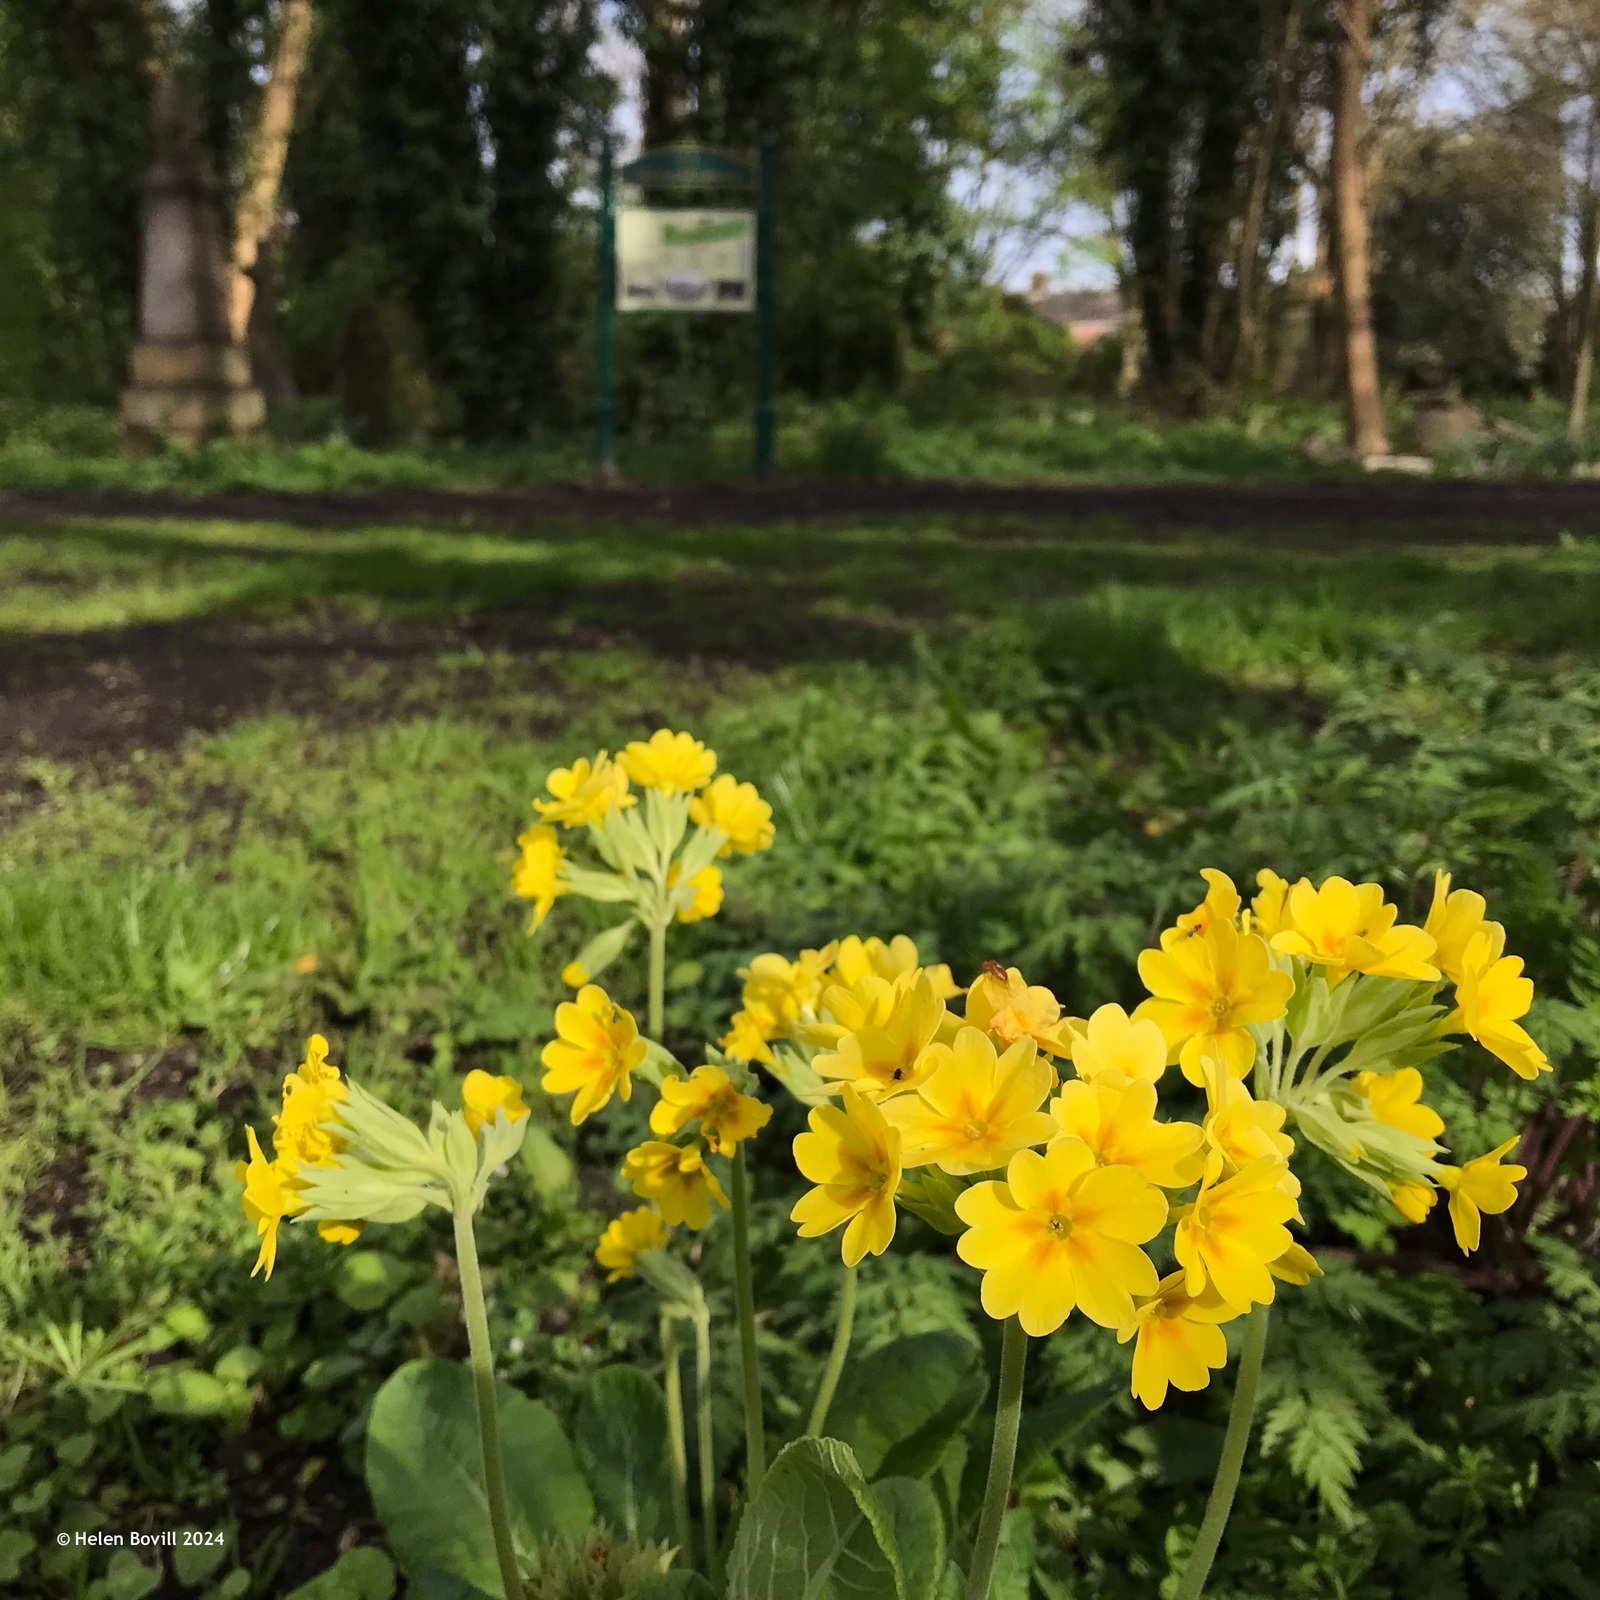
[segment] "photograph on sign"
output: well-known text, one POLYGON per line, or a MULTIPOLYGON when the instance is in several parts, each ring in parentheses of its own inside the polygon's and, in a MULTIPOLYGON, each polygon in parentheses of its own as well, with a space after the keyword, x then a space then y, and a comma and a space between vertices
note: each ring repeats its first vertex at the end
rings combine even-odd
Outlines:
POLYGON ((750 312, 754 309, 755 213, 741 210, 687 210, 623 206, 616 213, 617 304, 620 311, 677 311, 750 312))

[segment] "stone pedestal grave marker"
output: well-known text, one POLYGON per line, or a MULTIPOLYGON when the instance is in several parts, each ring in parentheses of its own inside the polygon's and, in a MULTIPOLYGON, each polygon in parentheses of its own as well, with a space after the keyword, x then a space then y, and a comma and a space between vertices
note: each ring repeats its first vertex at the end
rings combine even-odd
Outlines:
POLYGON ((137 447, 172 438, 191 445, 218 436, 242 436, 258 428, 266 415, 263 396, 253 383, 248 351, 231 337, 225 272, 218 234, 217 186, 199 155, 175 86, 164 85, 157 121, 157 158, 144 184, 138 342, 130 358, 130 381, 120 400, 125 439, 137 447))

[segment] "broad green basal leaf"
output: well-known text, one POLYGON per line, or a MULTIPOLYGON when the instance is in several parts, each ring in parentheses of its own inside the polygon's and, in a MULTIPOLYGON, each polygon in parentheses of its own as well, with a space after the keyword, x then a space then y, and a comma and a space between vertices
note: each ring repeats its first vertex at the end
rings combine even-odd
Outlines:
MULTIPOLYGON (((472 1377, 466 1366, 448 1361, 414 1361, 400 1368, 378 1391, 368 1426, 366 1475, 374 1506, 401 1567, 410 1574, 430 1567, 451 1573, 493 1597, 502 1596, 486 1502, 472 1377)), ((576 1537, 593 1519, 593 1502, 560 1427, 550 1410, 503 1383, 497 1385, 497 1407, 515 1543, 530 1552, 544 1536, 576 1537)))
POLYGON ((848 1366, 829 1415, 829 1432, 849 1445, 868 1478, 896 1475, 926 1477, 935 1471, 950 1440, 963 1430, 988 1391, 978 1347, 955 1333, 938 1331, 898 1339, 848 1366))
POLYGON ((911 1600, 934 1596, 945 1565, 945 1526, 937 1498, 927 1482, 911 1477, 882 1478, 871 1487, 891 1523, 903 1573, 906 1591, 911 1600))
POLYGON ((728 1600, 914 1600, 902 1577, 889 1517, 866 1483, 850 1450, 835 1439, 803 1439, 791 1444, 777 1457, 743 1516, 728 1568, 728 1600))
POLYGON ((662 1390, 646 1373, 636 1367, 617 1365, 596 1371, 578 1412, 574 1433, 576 1454, 593 1493, 600 1517, 610 1528, 634 1541, 665 1537, 670 1519, 671 1489, 667 1445, 667 1406, 662 1390))

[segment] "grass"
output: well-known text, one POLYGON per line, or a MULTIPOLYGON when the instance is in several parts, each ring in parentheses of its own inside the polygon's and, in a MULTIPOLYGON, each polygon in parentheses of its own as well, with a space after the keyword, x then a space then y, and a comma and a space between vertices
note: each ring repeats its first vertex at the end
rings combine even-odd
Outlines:
MULTIPOLYGON (((906 932, 961 973, 1001 956, 1082 1007, 1136 997, 1135 954, 1197 892, 1199 866, 1376 876, 1415 914, 1440 866, 1487 894, 1544 995, 1534 1023, 1562 1067, 1555 1089, 1524 1090, 1472 1059, 1443 1097, 1485 1148, 1545 1100, 1579 1120, 1572 1170, 1592 1154, 1593 1053, 1600 1040, 1600 546, 1342 540, 1337 532, 1153 535, 1121 522, 908 520, 674 530, 549 523, 511 531, 82 518, 0 534, 0 975, 0 1486, 30 1544, 7 1581, 42 1597, 82 1596, 104 1565, 47 1548, 54 1530, 168 1520, 228 1528, 248 1593, 279 1597, 373 1529, 357 1475, 364 1399, 400 1359, 458 1348, 453 1287, 421 1222, 342 1255, 293 1239, 270 1286, 253 1282, 230 1166, 312 1026, 362 1078, 415 1109, 477 1064, 535 1083, 562 961, 594 925, 564 900, 537 942, 505 890, 508 850, 549 765, 664 725, 692 727, 774 800, 779 847, 732 870, 724 914, 676 938, 668 1032, 685 1051, 720 1028, 747 957, 848 931, 906 932), (49 1341, 76 1320, 108 1341, 98 1359, 128 1390, 99 1387, 49 1341), (215 1380, 197 1401, 171 1371, 215 1380)), ((1576 1594, 1592 1564, 1596 1389, 1592 1200, 1575 1188, 1545 1225, 1565 1277, 1509 1228, 1469 1286, 1428 1231, 1419 1273, 1335 1271, 1284 1326, 1268 1369, 1278 1456, 1252 1468, 1219 1581, 1239 1594, 1576 1594)), ((1166 1569, 1159 1529, 1197 1511, 1222 1397, 1214 1389, 1147 1420, 1115 1407, 1100 1428, 1044 1454, 1024 1485, 1016 1557, 1046 1595, 1151 1593, 1166 1569)), ((564 1408, 595 1365, 648 1344, 645 1300, 601 1288, 586 1257, 616 1194, 609 1174, 631 1121, 569 1133, 529 1094, 578 1162, 575 1184, 518 1169, 484 1228, 497 1337, 509 1375, 564 1408)), ((762 1161, 758 1267, 775 1426, 790 1428, 825 1347, 822 1265, 787 1244, 786 1108, 762 1161)), ((859 1348, 934 1326, 988 1338, 968 1277, 930 1234, 865 1274, 859 1348)), ((1331 1262, 1397 1245, 1380 1208, 1320 1173, 1305 1208, 1331 1262)), ((1039 1381, 1067 1385, 1124 1369, 1110 1338, 1073 1334, 1044 1346, 1039 1381)), ((726 1298, 726 1242, 709 1235, 705 1272, 726 1298)), ((736 1373, 718 1373, 732 1440, 736 1373)), ((640 974, 621 966, 615 987, 637 1003, 640 974)))
MULTIPOLYGON (((1061 400, 995 411, 983 404, 949 420, 910 413, 904 405, 872 402, 796 403, 786 407, 777 443, 778 471, 786 475, 875 480, 965 480, 1001 482, 1160 481, 1313 478, 1331 475, 1301 454, 1299 441, 1308 430, 1337 438, 1337 414, 1327 405, 1254 404, 1239 416, 1165 423, 1120 402, 1068 396, 1061 400)), ((316 490, 513 487, 588 479, 592 471, 589 439, 580 432, 499 449, 440 442, 361 450, 339 434, 307 442, 215 443, 195 452, 175 448, 136 460, 118 455, 115 418, 90 408, 0 412, 0 487, 39 489, 316 490)), ((750 475, 750 426, 743 419, 683 430, 660 440, 624 436, 619 466, 630 481, 682 483, 737 480, 750 475)))

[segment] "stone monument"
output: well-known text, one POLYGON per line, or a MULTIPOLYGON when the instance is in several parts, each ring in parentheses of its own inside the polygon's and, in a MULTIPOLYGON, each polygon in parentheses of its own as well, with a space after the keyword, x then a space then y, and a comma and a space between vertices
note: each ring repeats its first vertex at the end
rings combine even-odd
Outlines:
POLYGON ((130 358, 130 383, 122 394, 120 412, 126 441, 137 448, 172 439, 192 445, 217 436, 242 436, 258 428, 265 416, 264 398, 252 381, 249 354, 230 332, 225 271, 218 235, 218 188, 197 149, 192 120, 177 85, 168 79, 161 86, 156 109, 156 161, 144 182, 138 340, 130 358))

